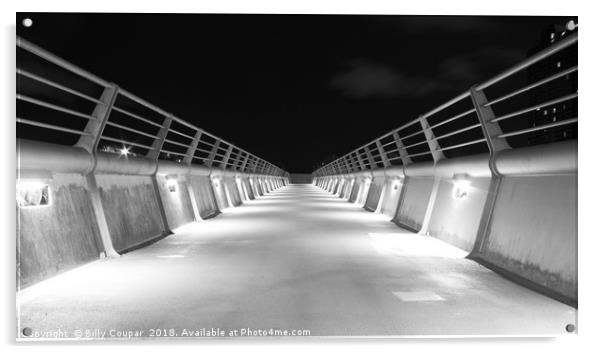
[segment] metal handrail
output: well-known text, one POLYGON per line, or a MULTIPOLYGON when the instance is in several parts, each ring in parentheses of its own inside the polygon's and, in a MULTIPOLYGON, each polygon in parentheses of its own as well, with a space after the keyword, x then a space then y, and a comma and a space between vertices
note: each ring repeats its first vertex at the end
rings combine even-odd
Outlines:
POLYGON ((37 99, 21 94, 16 95, 17 100, 21 100, 27 102, 43 107, 69 114, 75 116, 90 120, 96 120, 96 118, 91 115, 86 114, 54 104, 37 99))
MULTIPOLYGON (((491 100, 485 99, 484 103, 477 104, 474 92, 480 92, 552 55, 577 43, 579 34, 574 33, 544 49, 532 56, 505 70, 492 78, 465 91, 451 99, 402 125, 317 169, 313 174, 326 175, 337 172, 350 172, 357 168, 362 171, 371 168, 370 161, 374 162, 378 160, 384 163, 380 150, 374 154, 378 149, 370 149, 369 146, 387 138, 387 142, 380 143, 388 162, 400 160, 404 163, 413 163, 410 158, 432 154, 433 160, 442 158, 436 153, 485 142, 489 139, 502 139, 535 131, 571 124, 577 123, 577 118, 568 119, 522 130, 505 132, 488 138, 488 130, 484 129, 481 114, 487 114, 487 123, 492 124, 548 106, 578 98, 577 92, 558 97, 538 104, 496 117, 493 112, 481 113, 477 110, 487 108, 551 82, 555 80, 578 71, 578 66, 574 66, 556 73, 491 100), (469 109, 430 126, 427 119, 466 99, 471 99, 474 108, 469 109), (483 137, 470 141, 440 148, 436 143, 440 140, 480 127, 483 137), (474 113, 479 120, 477 124, 472 124, 438 136, 432 130, 474 113), (409 154, 406 149, 429 143, 427 151, 409 154), (424 139, 406 146, 404 140, 424 133, 424 139), (399 137, 399 133, 419 123, 421 127, 416 131, 399 137), (396 144, 396 149, 386 150, 384 148, 396 144), (397 157, 388 157, 393 152, 399 153, 397 157), (343 162, 348 160, 352 163, 350 167, 343 162)), ((492 146, 488 143, 489 151, 492 155, 492 146)))
POLYGON ((88 136, 92 134, 81 131, 62 127, 54 125, 39 122, 26 119, 17 117, 16 120, 19 123, 25 124, 29 125, 48 129, 65 132, 80 135, 84 135, 88 136))
MULTIPOLYGON (((172 132, 191 140, 191 145, 196 139, 199 144, 203 144, 212 148, 217 144, 216 150, 207 152, 213 155, 214 161, 209 161, 210 165, 214 162, 224 163, 214 158, 221 157, 223 161, 226 156, 216 152, 220 151, 237 151, 228 157, 233 163, 225 161, 226 165, 243 164, 242 156, 246 154, 247 160, 246 170, 262 173, 277 173, 281 175, 287 174, 284 170, 252 154, 241 148, 182 119, 177 117, 128 91, 109 82, 61 58, 22 38, 17 37, 17 46, 55 65, 89 81, 108 89, 115 87, 118 96, 122 96, 172 121, 191 129, 202 137, 198 140, 194 137, 170 127, 168 123, 160 124, 133 112, 110 103, 109 111, 115 111, 155 127, 160 128, 158 133, 154 135, 112 121, 109 114, 106 118, 106 125, 111 126, 144 136, 152 138, 156 141, 160 139, 161 144, 156 147, 142 144, 122 139, 112 138, 99 132, 97 136, 101 139, 162 152, 168 151, 161 147, 163 143, 173 144, 184 147, 206 152, 198 147, 184 144, 159 135, 161 131, 172 132), (213 144, 202 139, 208 137, 216 140, 213 144), (255 162, 253 166, 250 162, 255 162)), ((27 77, 36 81, 95 103, 99 106, 104 106, 108 104, 101 98, 96 98, 31 72, 17 68, 17 74, 27 77)), ((99 120, 95 116, 86 114, 21 94, 17 94, 17 99, 58 111, 90 120, 99 120)), ((71 133, 81 136, 90 136, 90 133, 50 124, 38 122, 22 118, 17 118, 18 123, 71 133)), ((204 161, 210 160, 192 155, 192 159, 200 159, 204 161)), ((177 153, 183 156, 187 154, 177 153)), ((167 152, 173 154, 177 152, 167 152)))
POLYGON ((85 94, 79 92, 68 87, 51 80, 44 78, 40 76, 21 69, 17 68, 16 73, 34 80, 56 88, 66 92, 77 96, 92 102, 99 104, 104 104, 103 102, 95 98, 85 94))

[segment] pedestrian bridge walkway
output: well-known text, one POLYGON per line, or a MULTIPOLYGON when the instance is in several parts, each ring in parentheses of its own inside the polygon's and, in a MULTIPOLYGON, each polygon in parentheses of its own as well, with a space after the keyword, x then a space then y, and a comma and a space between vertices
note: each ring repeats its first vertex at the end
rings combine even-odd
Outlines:
POLYGON ((20 327, 30 327, 38 331, 62 329, 70 332, 89 329, 95 338, 112 330, 141 330, 143 336, 153 335, 151 329, 173 330, 178 336, 184 330, 219 329, 227 331, 241 329, 309 330, 312 336, 386 335, 539 334, 565 334, 565 325, 575 321, 576 309, 521 286, 466 258, 466 252, 432 237, 421 236, 396 226, 384 215, 373 213, 310 184, 290 184, 238 207, 225 209, 218 217, 187 224, 175 230, 173 234, 149 246, 126 253, 118 258, 101 259, 40 282, 22 290, 18 297, 20 327))

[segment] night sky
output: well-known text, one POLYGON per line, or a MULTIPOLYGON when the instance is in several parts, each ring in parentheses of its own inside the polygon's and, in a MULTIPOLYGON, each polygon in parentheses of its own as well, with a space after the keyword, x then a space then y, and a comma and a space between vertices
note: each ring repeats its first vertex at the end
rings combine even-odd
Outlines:
POLYGON ((115 14, 21 14, 17 15, 17 34, 107 80, 114 82, 144 99, 291 172, 309 172, 341 155, 406 122, 524 58, 528 50, 540 43, 540 33, 546 26, 566 24, 568 17, 508 17, 295 15, 115 14), (25 28, 20 23, 25 16, 33 19, 33 27, 25 28))

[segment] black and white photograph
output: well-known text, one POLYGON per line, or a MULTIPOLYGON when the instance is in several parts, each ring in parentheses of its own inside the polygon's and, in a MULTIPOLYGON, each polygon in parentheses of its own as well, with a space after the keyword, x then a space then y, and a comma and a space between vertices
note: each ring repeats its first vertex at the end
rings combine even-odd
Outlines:
POLYGON ((316 341, 461 338, 571 338, 579 336, 579 234, 597 239, 596 232, 578 227, 581 197, 589 193, 581 184, 579 137, 579 37, 581 12, 494 11, 447 13, 435 10, 349 13, 280 11, 155 11, 140 4, 136 11, 47 11, 43 9, 12 12, 14 25, 6 48, 15 60, 7 66, 15 81, 8 90, 11 157, 16 201, 6 197, 13 224, 11 287, 15 344, 189 343, 278 340, 304 344, 316 341))

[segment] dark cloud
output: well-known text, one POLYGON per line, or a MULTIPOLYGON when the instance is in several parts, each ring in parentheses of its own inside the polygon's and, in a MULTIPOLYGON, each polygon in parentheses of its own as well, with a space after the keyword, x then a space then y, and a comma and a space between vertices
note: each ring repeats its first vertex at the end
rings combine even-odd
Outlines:
POLYGON ((352 60, 345 64, 346 70, 334 76, 330 81, 330 87, 339 91, 346 96, 361 98, 381 97, 385 98, 405 96, 412 97, 423 97, 437 92, 456 91, 466 88, 485 78, 483 73, 492 68, 503 68, 519 61, 523 56, 521 51, 511 49, 483 48, 466 54, 454 56, 443 60, 429 75, 404 72, 394 66, 363 58, 352 60))
POLYGON ((364 59, 356 59, 347 63, 348 70, 345 72, 334 77, 330 82, 331 87, 342 91, 344 95, 356 97, 366 97, 375 96, 386 97, 397 96, 404 87, 401 75, 395 68, 382 64, 368 61, 364 59))

